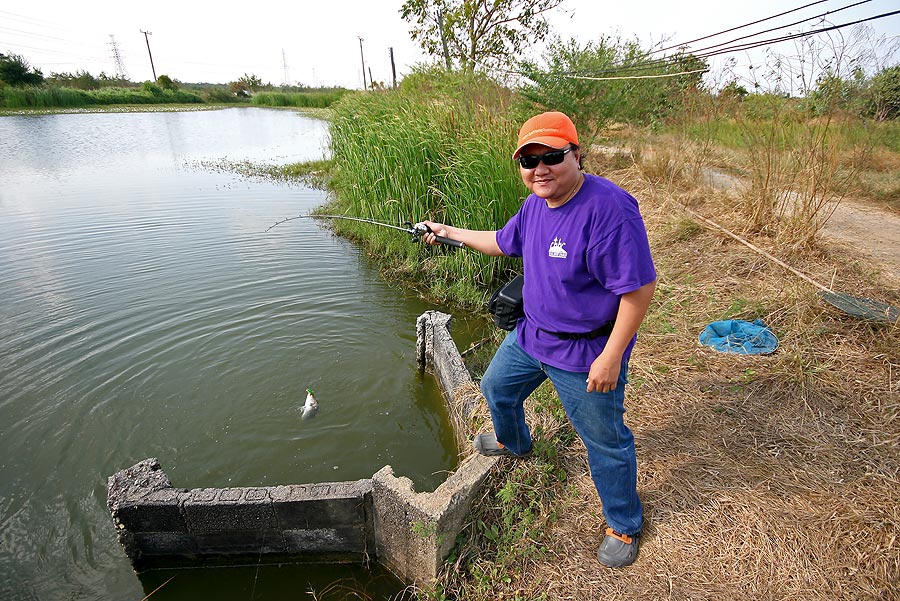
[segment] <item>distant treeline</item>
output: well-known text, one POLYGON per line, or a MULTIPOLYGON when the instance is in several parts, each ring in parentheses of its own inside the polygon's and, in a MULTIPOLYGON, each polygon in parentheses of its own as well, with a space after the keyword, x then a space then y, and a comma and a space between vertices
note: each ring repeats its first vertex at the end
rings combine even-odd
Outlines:
POLYGON ((341 88, 311 88, 304 86, 283 86, 279 90, 270 84, 264 84, 257 76, 246 74, 229 84, 191 83, 179 82, 164 74, 157 77, 155 82, 135 83, 121 77, 112 77, 102 73, 96 77, 85 71, 70 73, 54 73, 45 77, 40 70, 34 68, 20 55, 0 53, 0 109, 57 108, 75 108, 102 105, 192 104, 250 103, 261 106, 326 107, 342 97, 348 91, 341 88))
POLYGON ((113 87, 94 90, 84 90, 66 87, 42 86, 13 87, 11 86, 0 88, 0 108, 12 109, 35 108, 75 108, 99 105, 160 104, 192 104, 205 102, 199 94, 184 90, 166 90, 155 84, 146 84, 139 88, 121 88, 113 87))
POLYGON ((11 86, 0 86, 0 109, 53 108, 72 108, 111 105, 186 104, 219 104, 230 103, 263 106, 279 106, 324 108, 341 98, 348 90, 339 90, 284 93, 278 92, 261 92, 253 96, 235 95, 225 88, 210 87, 200 90, 181 88, 170 89, 150 82, 146 82, 139 87, 107 87, 90 90, 48 85, 15 87, 11 86))

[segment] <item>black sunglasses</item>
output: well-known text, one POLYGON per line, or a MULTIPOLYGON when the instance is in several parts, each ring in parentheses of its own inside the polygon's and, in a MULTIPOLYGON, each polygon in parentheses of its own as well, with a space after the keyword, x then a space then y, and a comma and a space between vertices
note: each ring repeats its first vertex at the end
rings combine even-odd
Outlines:
POLYGON ((566 154, 573 150, 571 146, 565 149, 552 151, 546 153, 542 155, 520 155, 517 159, 521 167, 525 169, 535 169, 541 161, 548 166, 552 166, 562 163, 566 154))

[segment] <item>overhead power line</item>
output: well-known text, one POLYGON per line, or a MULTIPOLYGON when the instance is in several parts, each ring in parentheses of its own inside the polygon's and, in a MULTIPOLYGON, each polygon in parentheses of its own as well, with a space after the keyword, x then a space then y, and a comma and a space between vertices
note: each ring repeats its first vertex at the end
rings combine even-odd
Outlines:
MULTIPOLYGON (((855 22, 844 24, 830 28, 791 34, 784 36, 750 42, 741 45, 721 47, 727 44, 732 44, 741 40, 786 28, 811 20, 821 18, 831 13, 846 9, 872 0, 863 0, 862 2, 844 7, 787 25, 769 29, 749 36, 744 36, 722 43, 707 47, 689 51, 684 50, 676 56, 653 59, 628 67, 616 67, 593 73, 595 75, 602 75, 607 73, 636 72, 651 70, 675 63, 687 53, 696 58, 708 58, 714 56, 752 49, 758 47, 789 40, 812 35, 874 19, 890 16, 890 13, 855 22)), ((680 44, 669 48, 682 48, 687 44, 680 44)), ((713 36, 705 36, 703 39, 713 36)))
POLYGON ((22 48, 30 50, 34 50, 49 54, 55 54, 67 56, 67 57, 80 58, 87 60, 92 60, 101 61, 106 59, 98 56, 78 55, 68 51, 64 51, 54 50, 19 44, 15 43, 9 43, 8 46, 12 49, 18 49, 22 48))
POLYGON ((9 19, 14 21, 18 21, 30 25, 38 25, 44 27, 48 27, 61 30, 66 30, 66 28, 57 23, 53 23, 53 22, 6 11, 0 11, 0 14, 9 15, 4 19, 9 19))
POLYGON ((676 73, 672 73, 649 75, 627 76, 596 77, 572 75, 568 76, 571 78, 576 79, 598 81, 619 80, 642 79, 663 78, 707 72, 709 69, 704 68, 676 73))
POLYGON ((743 36, 724 42, 710 46, 691 51, 692 54, 700 53, 733 43, 739 41, 751 38, 783 29, 796 26, 806 22, 823 18, 828 15, 852 8, 873 1, 871 0, 861 0, 861 1, 818 15, 788 24, 768 29, 755 33, 743 36))
POLYGON ((729 47, 703 54, 695 55, 699 58, 704 58, 721 54, 737 52, 779 42, 808 37, 867 22, 900 14, 900 10, 898 10, 846 23, 831 26, 807 32, 800 32, 766 40, 729 47))
POLYGON ((16 43, 9 41, 9 37, 20 37, 39 38, 38 42, 47 40, 65 42, 67 46, 76 45, 94 49, 98 48, 99 44, 95 43, 80 41, 54 36, 31 32, 29 31, 4 27, 0 27, 0 32, 4 32, 5 43, 9 44, 16 43))
POLYGON ((819 4, 829 1, 830 0, 817 0, 817 1, 774 15, 745 24, 734 27, 675 45, 653 51, 650 53, 658 53, 688 45, 696 42, 712 38, 723 34, 728 33, 767 21, 819 4))
MULTIPOLYGON (((803 32, 798 32, 782 36, 715 49, 719 45, 711 47, 707 53, 702 51, 678 54, 674 56, 651 60, 633 65, 623 65, 586 73, 579 73, 574 71, 558 72, 559 76, 596 76, 611 75, 620 76, 624 73, 631 74, 660 69, 673 66, 682 65, 687 58, 704 59, 725 54, 731 54, 786 41, 808 37, 875 20, 900 14, 900 9, 846 23, 840 24, 803 32)), ((526 72, 518 74, 527 76, 526 72)), ((727 44, 742 39, 739 38, 727 44)))

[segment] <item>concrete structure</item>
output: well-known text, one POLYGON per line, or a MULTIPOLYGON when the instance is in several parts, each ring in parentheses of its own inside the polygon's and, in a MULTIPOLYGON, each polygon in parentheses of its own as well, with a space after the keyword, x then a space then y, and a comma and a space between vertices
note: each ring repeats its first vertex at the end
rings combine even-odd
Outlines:
MULTIPOLYGON (((150 458, 109 477, 107 502, 122 545, 136 571, 158 567, 227 562, 303 561, 352 562, 374 558, 404 580, 422 583, 432 580, 450 551, 484 479, 498 460, 471 454, 462 461, 455 472, 432 493, 417 493, 408 478, 395 476, 390 466, 385 466, 370 479, 348 482, 244 488, 188 489, 174 488, 156 459, 150 458)), ((437 376, 450 409, 453 426, 462 449, 468 448, 468 417, 480 398, 448 330, 450 315, 428 311, 417 319, 417 354, 420 365, 437 376)))

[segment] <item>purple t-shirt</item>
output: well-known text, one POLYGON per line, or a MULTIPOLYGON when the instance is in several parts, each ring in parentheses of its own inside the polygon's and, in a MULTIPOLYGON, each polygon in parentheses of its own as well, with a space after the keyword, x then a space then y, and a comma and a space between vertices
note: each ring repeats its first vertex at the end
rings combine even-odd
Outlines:
MULTIPOLYGON (((524 274, 523 296, 525 315, 517 324, 518 343, 534 358, 555 367, 578 372, 588 372, 592 363, 602 351, 608 339, 605 335, 592 339, 564 340, 548 332, 584 333, 597 329, 616 317, 620 296, 654 281, 656 276, 646 231, 636 200, 628 193, 608 180, 585 173, 585 181, 578 193, 561 207, 549 208, 544 200, 531 193, 519 210, 496 235, 497 244, 504 255, 523 258, 524 274)), ((623 358, 629 358, 635 340, 631 339, 623 358)))

